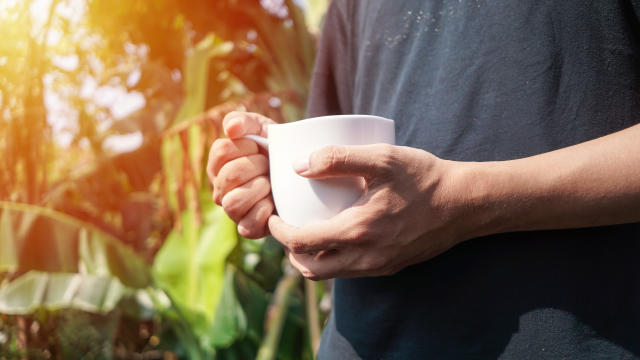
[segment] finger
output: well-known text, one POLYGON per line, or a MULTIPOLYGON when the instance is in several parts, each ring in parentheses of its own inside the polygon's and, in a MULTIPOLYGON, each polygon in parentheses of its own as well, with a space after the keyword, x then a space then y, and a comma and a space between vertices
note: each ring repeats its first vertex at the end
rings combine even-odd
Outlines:
POLYGON ((276 124, 276 122, 269 118, 260 114, 254 113, 234 111, 227 114, 223 120, 223 128, 226 135, 232 139, 236 139, 248 134, 252 134, 267 137, 267 126, 271 124, 276 124))
POLYGON ((324 280, 337 277, 346 278, 378 276, 383 276, 392 274, 396 272, 386 267, 377 266, 382 262, 380 260, 370 261, 360 247, 350 247, 339 250, 335 249, 323 251, 316 254, 296 254, 292 252, 287 252, 286 255, 292 265, 297 269, 307 278, 314 280, 324 280))
POLYGON ((269 195, 270 191, 270 184, 268 178, 265 176, 259 176, 236 188, 224 195, 221 201, 222 206, 230 218, 236 222, 239 222, 257 202, 269 195))
POLYGON ((304 227, 298 228, 284 223, 280 217, 276 215, 271 215, 268 221, 268 226, 271 233, 277 240, 294 253, 301 254, 315 252, 330 249, 339 249, 352 239, 356 237, 357 227, 352 226, 350 222, 343 221, 341 224, 331 220, 320 221, 304 227))
POLYGON ((349 265, 352 261, 348 251, 330 250, 322 251, 312 255, 308 254, 296 254, 292 252, 288 252, 288 258, 290 262, 304 277, 315 281, 347 276, 350 274, 349 265))
POLYGON ((207 168, 207 172, 210 179, 215 178, 223 165, 230 161, 238 158, 255 154, 259 152, 257 144, 255 142, 248 139, 238 139, 234 140, 226 139, 217 139, 211 146, 207 168))
POLYGON ((221 205, 221 199, 231 190, 246 183, 250 180, 256 177, 268 174, 269 167, 267 158, 264 155, 258 154, 239 158, 226 163, 220 170, 214 181, 214 201, 221 205))
POLYGON ((238 230, 241 235, 246 238, 255 239, 267 236, 269 233, 267 225, 267 221, 274 211, 274 205, 271 197, 267 196, 254 205, 246 215, 238 224, 238 230))
POLYGON ((310 178, 322 178, 352 176, 361 176, 367 179, 387 173, 392 170, 395 147, 387 144, 375 144, 371 145, 345 146, 329 146, 314 152, 308 157, 295 160, 292 165, 294 169, 299 175, 310 178))

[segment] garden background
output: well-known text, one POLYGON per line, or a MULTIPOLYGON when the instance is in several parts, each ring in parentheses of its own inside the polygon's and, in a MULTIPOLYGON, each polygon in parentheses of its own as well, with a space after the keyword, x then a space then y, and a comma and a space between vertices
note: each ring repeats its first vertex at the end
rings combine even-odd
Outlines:
POLYGON ((283 123, 303 117, 318 31, 328 0, 0 0, 0 277, 0 359, 312 359, 319 340, 321 328, 330 310, 329 283, 305 281, 290 267, 274 239, 247 240, 239 236, 234 225, 212 201, 205 169, 210 144, 221 135, 221 118, 232 109, 261 112, 283 123))

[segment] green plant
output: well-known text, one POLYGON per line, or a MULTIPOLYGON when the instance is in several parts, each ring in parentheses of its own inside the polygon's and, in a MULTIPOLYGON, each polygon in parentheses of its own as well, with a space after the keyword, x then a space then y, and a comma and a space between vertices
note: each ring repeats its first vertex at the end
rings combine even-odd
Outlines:
MULTIPOLYGON (((12 101, 10 128, 0 126, 0 150, 9 155, 0 165, 14 175, 0 174, 0 199, 33 203, 0 202, 0 357, 72 358, 73 348, 95 358, 172 355, 183 358, 252 359, 312 359, 323 315, 318 316, 316 286, 302 286, 300 276, 288 271, 280 246, 272 239, 249 240, 238 236, 235 226, 213 202, 204 169, 209 146, 221 134, 220 121, 231 110, 259 111, 281 122, 302 117, 313 57, 313 38, 306 27, 302 10, 286 0, 286 16, 270 14, 255 1, 118 1, 94 0, 88 3, 87 22, 69 23, 53 9, 64 0, 52 3, 48 25, 68 37, 74 31, 96 41, 91 47, 71 46, 66 40, 54 48, 40 41, 42 65, 31 79, 41 81, 44 74, 56 73, 56 88, 78 90, 82 76, 94 76, 100 84, 123 83, 133 68, 141 69, 141 81, 127 89, 145 94, 147 107, 123 119, 112 119, 112 126, 102 127, 96 119, 111 116, 87 98, 69 96, 70 103, 79 110, 79 129, 69 150, 56 146, 41 109, 32 99, 12 101), (145 138, 138 150, 114 155, 102 147, 109 135, 140 131, 145 138), (26 138, 16 114, 36 109, 38 127, 31 130, 41 142, 6 142, 26 138), (54 55, 77 53, 79 68, 68 73, 50 64, 54 55), (148 55, 133 57, 122 52, 123 47, 149 48, 148 55), (78 145, 85 139, 90 145, 84 150, 78 145)), ((24 65, 16 54, 9 67, 0 68, 0 102, 21 89, 19 71, 24 65)), ((39 103, 44 99, 42 91, 36 94, 39 103)))

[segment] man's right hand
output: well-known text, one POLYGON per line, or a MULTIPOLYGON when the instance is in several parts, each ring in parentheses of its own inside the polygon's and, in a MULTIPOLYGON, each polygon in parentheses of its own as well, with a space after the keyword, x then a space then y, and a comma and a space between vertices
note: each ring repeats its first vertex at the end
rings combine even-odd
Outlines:
POLYGON ((239 234, 247 238, 258 238, 268 235, 267 221, 274 209, 268 173, 269 167, 266 151, 260 148, 254 141, 243 138, 244 135, 252 134, 267 137, 267 126, 276 122, 260 114, 243 112, 231 112, 224 117, 223 124, 223 129, 228 138, 216 140, 211 147, 207 167, 207 172, 213 188, 213 201, 223 207, 228 216, 237 223, 239 234))

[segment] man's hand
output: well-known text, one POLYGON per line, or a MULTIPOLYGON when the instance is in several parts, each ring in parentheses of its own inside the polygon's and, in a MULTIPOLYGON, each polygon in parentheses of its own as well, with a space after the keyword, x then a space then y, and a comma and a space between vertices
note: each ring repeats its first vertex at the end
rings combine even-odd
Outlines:
POLYGON ((456 163, 440 159, 424 151, 412 148, 379 144, 362 146, 332 146, 313 153, 310 157, 294 163, 294 169, 302 176, 316 179, 340 176, 359 176, 365 179, 365 192, 355 204, 331 219, 300 228, 287 225, 276 215, 269 217, 270 232, 287 248, 290 261, 304 276, 315 280, 336 277, 354 277, 392 274, 407 266, 429 259, 447 250, 466 237, 463 228, 457 224, 462 209, 464 196, 452 196, 451 191, 455 191, 453 182, 456 163))
POLYGON ((256 143, 242 137, 248 134, 252 134, 266 137, 267 125, 276 123, 270 119, 256 113, 232 112, 225 116, 223 123, 223 129, 229 139, 217 139, 211 146, 207 168, 207 172, 213 187, 213 200, 224 208, 225 212, 238 224, 238 230, 241 235, 248 238, 259 238, 268 234, 266 223, 274 208, 268 175, 269 166, 266 152, 258 147, 256 143))
POLYGON ((339 176, 360 176, 365 179, 366 191, 356 204, 330 219, 301 228, 287 226, 276 215, 269 217, 269 227, 272 234, 289 249, 289 260, 306 277, 313 279, 368 276, 391 274, 409 265, 428 260, 462 241, 476 237, 504 232, 574 228, 640 222, 640 124, 616 133, 566 148, 522 159, 481 163, 444 161, 422 150, 386 145, 327 147, 294 164, 294 168, 300 175, 311 178, 339 176))

